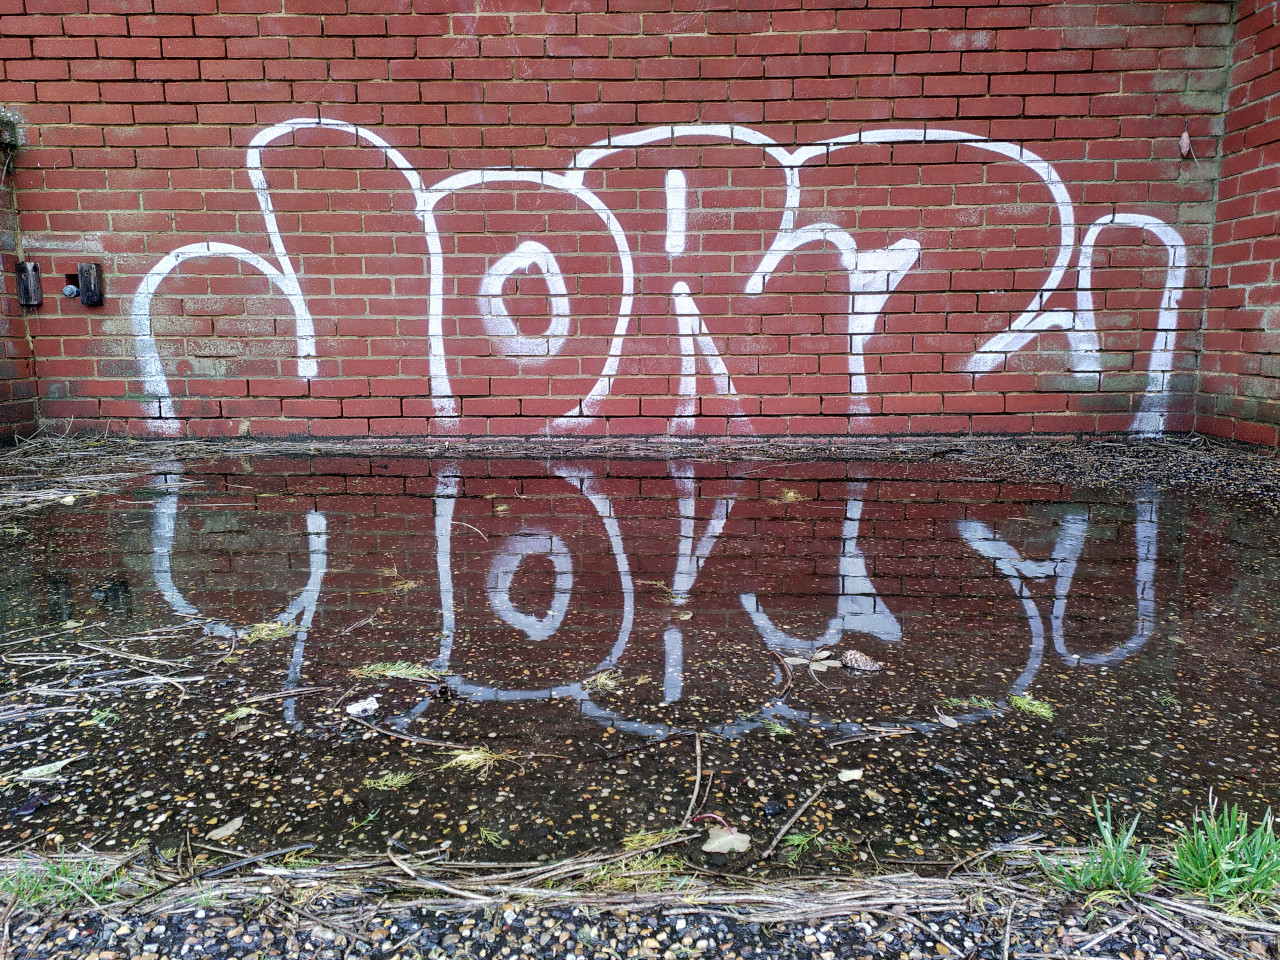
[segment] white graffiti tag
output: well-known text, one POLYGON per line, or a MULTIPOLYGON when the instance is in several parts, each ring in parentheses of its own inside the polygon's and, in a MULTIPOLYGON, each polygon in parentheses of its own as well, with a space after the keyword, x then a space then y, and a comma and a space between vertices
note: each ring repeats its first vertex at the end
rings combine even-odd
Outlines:
MULTIPOLYGON (((804 172, 841 161, 841 152, 860 146, 934 144, 976 152, 984 161, 1017 163, 1047 194, 1056 221, 1057 243, 1043 283, 1005 328, 978 343, 966 366, 974 374, 992 372, 1045 331, 1064 330, 1073 371, 1103 370, 1092 286, 1096 242, 1107 228, 1133 227, 1153 236, 1167 250, 1168 264, 1154 341, 1146 361, 1146 389, 1131 429, 1145 434, 1164 430, 1187 259, 1185 242, 1174 228, 1155 217, 1118 211, 1093 222, 1077 248, 1077 220, 1067 187, 1051 163, 1021 145, 942 128, 888 128, 847 135, 789 149, 759 131, 736 125, 677 125, 653 127, 612 137, 578 151, 564 172, 483 168, 453 173, 428 187, 401 152, 370 130, 341 121, 299 118, 269 127, 254 137, 246 156, 247 173, 257 196, 275 263, 237 244, 215 241, 188 244, 169 253, 146 274, 132 301, 131 323, 144 389, 154 400, 153 433, 178 434, 182 428, 152 326, 152 310, 163 281, 182 264, 193 259, 230 258, 266 276, 295 313, 297 375, 305 380, 318 375, 315 325, 280 229, 263 168, 262 151, 299 132, 314 129, 346 134, 376 150, 406 179, 427 246, 427 385, 437 430, 460 431, 460 399, 446 354, 446 246, 436 211, 461 190, 536 188, 560 192, 596 218, 612 242, 611 261, 618 274, 611 330, 599 372, 589 375, 582 398, 549 421, 550 432, 588 431, 613 390, 629 335, 638 284, 630 234, 620 219, 587 183, 586 176, 619 152, 689 140, 758 148, 782 174, 785 197, 774 233, 740 288, 746 296, 761 296, 785 259, 803 248, 826 248, 838 255, 846 300, 842 329, 829 331, 844 338, 851 414, 872 413, 864 354, 889 299, 927 255, 920 238, 905 235, 878 249, 860 249, 849 229, 835 222, 799 223, 804 172), (1050 306, 1074 262, 1078 276, 1075 310, 1050 306)), ((481 321, 499 354, 537 364, 565 354, 575 331, 570 286, 557 256, 545 243, 526 237, 488 266, 474 293, 481 321), (546 288, 548 326, 536 335, 523 333, 510 313, 503 289, 507 280, 536 270, 546 288)), ((718 395, 737 401, 741 397, 687 279, 679 279, 675 262, 689 248, 689 173, 676 167, 665 172, 665 249, 672 280, 653 279, 670 299, 681 360, 669 431, 686 434, 695 428, 700 364, 718 395)))

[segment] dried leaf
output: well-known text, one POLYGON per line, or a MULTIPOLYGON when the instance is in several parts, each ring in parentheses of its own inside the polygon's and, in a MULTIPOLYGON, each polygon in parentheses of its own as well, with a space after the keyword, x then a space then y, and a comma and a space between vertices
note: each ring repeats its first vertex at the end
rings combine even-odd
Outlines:
POLYGON ((819 661, 827 659, 833 656, 832 652, 829 650, 821 650, 814 654, 812 658, 815 661, 819 661))
POLYGON ((1192 150, 1192 143, 1188 132, 1184 130, 1179 139, 1179 147, 1181 155, 1184 159, 1190 155, 1192 150))
POLYGON ((873 803, 882 804, 885 802, 885 797, 875 790, 871 788, 866 788, 865 794, 873 803))
POLYGON ((861 769, 841 769, 837 775, 839 780, 842 782, 856 781, 861 779, 864 771, 861 769))
POLYGON ((76 756, 42 765, 35 766, 25 769, 18 774, 18 778, 24 780, 35 780, 48 779, 74 760, 76 756))
POLYGON ((821 672, 832 668, 838 665, 836 661, 832 660, 815 660, 808 663, 809 668, 815 671, 821 672))
POLYGON ((790 665, 795 666, 806 666, 811 662, 809 659, 801 657, 784 657, 784 661, 790 665))
POLYGON ((960 724, 956 719, 943 713, 935 707, 935 712, 940 723, 944 726, 950 728, 958 728, 960 724))
POLYGON ((244 822, 244 817, 242 816, 231 820, 209 832, 206 836, 207 839, 214 842, 220 842, 227 839, 240 830, 244 822))
POLYGON ((51 802, 50 797, 38 791, 30 794, 21 806, 17 809, 16 814, 20 816, 24 816, 29 815, 41 807, 51 802))
POLYGON ((747 834, 737 832, 732 829, 718 826, 711 826, 708 831, 708 839, 701 848, 703 852, 712 853, 744 853, 750 848, 751 842, 750 838, 747 834))

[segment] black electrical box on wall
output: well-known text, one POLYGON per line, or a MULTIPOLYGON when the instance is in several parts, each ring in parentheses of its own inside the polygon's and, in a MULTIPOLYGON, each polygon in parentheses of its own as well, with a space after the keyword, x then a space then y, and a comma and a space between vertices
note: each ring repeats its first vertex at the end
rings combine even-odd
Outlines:
POLYGON ((43 296, 39 266, 33 262, 19 261, 15 268, 18 292, 18 301, 21 306, 39 306, 43 304, 43 296))
POLYGON ((85 306, 91 307, 103 305, 105 296, 102 266, 96 263, 78 263, 78 282, 80 301, 85 306))

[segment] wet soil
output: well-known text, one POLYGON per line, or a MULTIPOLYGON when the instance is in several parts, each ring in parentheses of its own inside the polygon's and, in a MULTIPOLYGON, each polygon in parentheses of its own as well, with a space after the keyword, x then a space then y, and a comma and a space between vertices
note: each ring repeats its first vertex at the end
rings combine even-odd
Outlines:
POLYGON ((118 851, 143 840, 163 861, 191 844, 238 853, 297 847, 293 857, 444 847, 452 858, 519 862, 577 854, 712 814, 753 838, 749 855, 686 853, 710 870, 760 870, 754 860, 821 785, 770 861, 770 869, 832 873, 953 861, 995 843, 1036 834, 1070 845, 1091 835, 1095 796, 1158 839, 1214 794, 1258 812, 1279 797, 1280 722, 1272 706, 1280 689, 1274 469, 1269 461, 1169 445, 1095 446, 1094 459, 1038 445, 1034 454, 917 447, 896 459, 729 460, 704 451, 685 460, 294 454, 175 460, 120 492, 53 502, 0 530, 0 777, 0 849, 40 842, 118 851), (829 665, 854 650, 884 665, 873 673, 829 665), (391 662, 415 678, 369 677, 391 662), (372 696, 377 707, 358 720, 347 709, 372 696))

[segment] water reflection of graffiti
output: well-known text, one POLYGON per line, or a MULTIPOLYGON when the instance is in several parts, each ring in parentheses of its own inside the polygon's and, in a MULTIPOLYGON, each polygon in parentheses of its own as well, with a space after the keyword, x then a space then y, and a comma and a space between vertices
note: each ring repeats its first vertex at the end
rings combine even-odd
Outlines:
MULTIPOLYGON (((509 545, 514 540, 519 546, 501 546, 495 553, 487 577, 488 592, 495 616, 537 642, 553 637, 570 604, 573 580, 573 560, 559 538, 544 530, 526 531, 505 539, 509 545), (541 617, 516 611, 509 600, 510 581, 523 558, 543 549, 547 555, 552 556, 556 580, 550 609, 541 617), (556 629, 547 629, 554 620, 556 629)), ((430 667, 443 675, 458 694, 477 700, 509 701, 559 699, 578 701, 584 713, 634 733, 663 736, 669 731, 664 726, 639 723, 618 717, 596 705, 581 680, 557 686, 538 689, 507 689, 467 681, 452 662, 457 626, 457 606, 454 594, 453 536, 455 507, 458 497, 458 477, 447 473, 441 475, 435 513, 436 548, 442 622, 439 654, 430 667)), ((611 500, 597 489, 597 479, 563 469, 556 474, 591 503, 607 535, 617 569, 622 606, 617 635, 607 656, 592 670, 592 674, 612 669, 625 652, 634 624, 635 592, 629 563, 611 500)), ((414 708, 391 722, 401 728, 430 705, 430 698, 423 698, 414 708)))
MULTIPOLYGON (((208 636, 243 639, 255 619, 238 628, 221 619, 204 617, 174 584, 172 561, 179 497, 178 489, 171 489, 179 478, 178 464, 171 464, 174 473, 159 476, 156 483, 159 488, 170 488, 170 492, 157 499, 153 517, 151 564, 152 574, 157 588, 174 613, 200 622, 208 636)), ((284 689, 296 689, 302 672, 307 638, 315 615, 328 560, 327 524, 323 513, 312 510, 307 515, 309 572, 306 585, 294 600, 274 619, 277 623, 297 626, 284 689)), ((288 697, 283 704, 286 719, 291 723, 295 719, 296 701, 288 697)))
MULTIPOLYGON (((482 497, 465 498, 462 472, 446 466, 436 474, 431 528, 420 533, 434 543, 440 625, 437 649, 423 658, 460 696, 480 702, 561 701, 574 704, 589 719, 635 734, 659 737, 673 732, 672 724, 629 716, 601 702, 586 680, 621 663, 637 630, 636 580, 617 506, 603 479, 579 468, 550 466, 546 478, 564 488, 549 499, 559 507, 544 514, 510 518, 487 534, 459 515, 459 503, 489 503, 482 497), (526 650, 580 642, 578 637, 597 637, 604 644, 583 673, 549 685, 531 686, 470 677, 475 654, 458 656, 463 615, 522 637, 526 650), (612 622, 591 618, 588 632, 567 632, 591 582, 618 598, 608 609, 612 622), (515 585, 532 564, 542 570, 544 608, 534 609, 517 598, 515 585), (601 545, 595 554, 576 556, 574 545, 589 535, 601 545), (473 532, 471 553, 456 547, 457 532, 473 532), (575 534, 556 525, 560 516, 573 518, 575 534), (600 569, 604 557, 611 558, 612 570, 600 569), (459 593, 460 578, 473 585, 459 593)), ((1006 582, 1027 624, 1026 660, 995 710, 976 709, 957 717, 962 723, 980 720, 1007 708, 1007 696, 1026 693, 1038 677, 1049 643, 1066 664, 1084 667, 1113 665, 1139 652, 1151 638, 1155 621, 1158 503, 1155 493, 1139 492, 1134 509, 1132 562, 1136 625, 1130 635, 1107 651, 1073 653, 1068 636, 1070 597, 1091 532, 1090 509, 1081 503, 1038 507, 1033 529, 1053 537, 1045 558, 1045 550, 999 532, 1001 524, 967 515, 952 526, 975 560, 990 562, 993 581, 1006 582)), ((785 625, 770 611, 788 598, 768 589, 742 590, 732 578, 720 600, 735 603, 722 614, 736 631, 754 631, 763 651, 802 655, 847 642, 890 658, 894 649, 912 646, 911 633, 879 592, 860 541, 867 505, 865 483, 846 482, 833 560, 835 588, 825 595, 836 607, 824 626, 785 625)), ((686 625, 699 596, 699 581, 718 551, 750 549, 733 541, 730 524, 744 481, 723 481, 716 496, 701 499, 693 465, 673 462, 666 466, 674 494, 670 516, 676 529, 664 624, 645 623, 662 639, 662 705, 671 706, 686 697, 686 625)), ((167 491, 155 501, 150 565, 157 589, 175 614, 200 621, 209 635, 227 638, 243 635, 245 628, 202 614, 175 585, 173 559, 180 492, 170 484, 177 473, 160 479, 167 491)), ((307 637, 321 603, 331 541, 325 514, 313 508, 306 516, 309 573, 305 587, 275 619, 298 627, 283 686, 287 692, 302 683, 307 637)), ((775 693, 755 713, 712 726, 721 735, 738 736, 769 719, 799 721, 852 734, 864 729, 857 723, 827 718, 775 693)), ((388 721, 402 729, 427 710, 429 697, 388 721)), ((933 722, 903 717, 896 721, 926 732, 937 727, 933 722)), ((286 718, 294 721, 297 707, 291 697, 284 704, 286 718)), ((783 676, 773 669, 774 691, 782 690, 783 676)), ((247 624, 260 618, 245 612, 247 624)))
MULTIPOLYGON (((156 398, 159 416, 150 422, 154 432, 173 434, 181 429, 152 329, 152 302, 164 280, 186 261, 227 257, 266 276, 294 313, 298 377, 317 376, 316 328, 279 226, 263 166, 263 151, 309 129, 342 133, 376 150, 406 179, 428 247, 429 391, 438 428, 460 430, 460 399, 445 351, 446 262, 438 207, 462 190, 535 188, 559 191, 593 213, 614 248, 618 284, 615 319, 600 372, 570 410, 552 420, 553 431, 584 430, 613 388, 627 337, 635 332, 632 313, 638 286, 630 229, 585 181, 619 152, 687 141, 741 145, 760 150, 780 171, 785 197, 777 228, 741 288, 745 296, 762 296, 785 257, 807 247, 835 251, 845 276, 843 329, 826 331, 847 338, 846 370, 851 414, 869 413, 864 352, 889 298, 922 259, 920 241, 905 236, 880 249, 860 249, 847 227, 829 221, 799 224, 804 171, 845 162, 845 150, 876 145, 948 144, 991 162, 1012 162, 1045 191, 1056 220, 1058 239, 1045 280, 1007 327, 979 344, 966 369, 986 373, 1046 331, 1064 331, 1074 371, 1103 370, 1092 283, 1096 243, 1104 230, 1134 227, 1155 237, 1167 250, 1168 262, 1155 337, 1147 360, 1146 387, 1132 429, 1149 434, 1163 430, 1186 262, 1186 245, 1176 230, 1155 217, 1118 211, 1094 222, 1076 248, 1076 215, 1066 185, 1052 164, 1024 147, 962 131, 934 127, 873 129, 787 150, 762 132, 735 125, 658 126, 616 136, 578 151, 564 172, 488 169, 457 172, 428 187, 402 153, 373 131, 336 120, 299 118, 270 127, 255 135, 246 154, 246 170, 257 197, 276 263, 237 245, 215 240, 189 244, 172 251, 147 273, 134 296, 130 318, 145 390, 156 398), (1079 272, 1075 310, 1049 307, 1074 262, 1079 272)), ((478 305, 478 318, 499 355, 535 365, 562 354, 571 340, 572 299, 563 269, 550 248, 537 240, 525 239, 490 264, 469 295, 478 305), (533 270, 547 287, 548 327, 536 336, 522 333, 510 315, 503 293, 506 280, 533 270)), ((692 431, 700 359, 718 395, 732 399, 739 395, 687 282, 670 280, 670 315, 676 319, 681 363, 678 392, 684 398, 668 421, 671 433, 692 431)), ((667 271, 671 274, 688 247, 688 181, 684 169, 669 169, 665 179, 667 271)))
POLYGON ((858 545, 859 520, 863 507, 863 500, 850 498, 846 504, 839 572, 840 590, 836 615, 832 617, 825 632, 813 641, 790 636, 776 627, 764 611, 755 593, 742 593, 740 599, 744 609, 769 649, 784 653, 807 652, 815 648, 836 645, 846 633, 868 634, 883 642, 894 643, 901 640, 902 631, 898 621, 877 594, 868 574, 866 562, 858 545))
POLYGON ((1009 582, 1024 608, 1031 634, 1031 655, 1026 668, 1011 689, 1011 693, 1023 693, 1030 684, 1042 661, 1045 638, 1045 621, 1027 582, 1053 579, 1054 601, 1049 618, 1050 632, 1056 652, 1070 664, 1104 665, 1117 662, 1140 650, 1149 639, 1154 625, 1156 546, 1158 527, 1158 501, 1154 492, 1139 496, 1135 524, 1137 628, 1128 640, 1109 652, 1080 655, 1070 653, 1066 644, 1064 621, 1068 596, 1088 530, 1088 515, 1079 508, 1071 508, 1063 517, 1051 558, 1044 561, 1023 558, 987 525, 977 521, 964 521, 959 526, 960 534, 978 552, 992 561, 1009 582))

